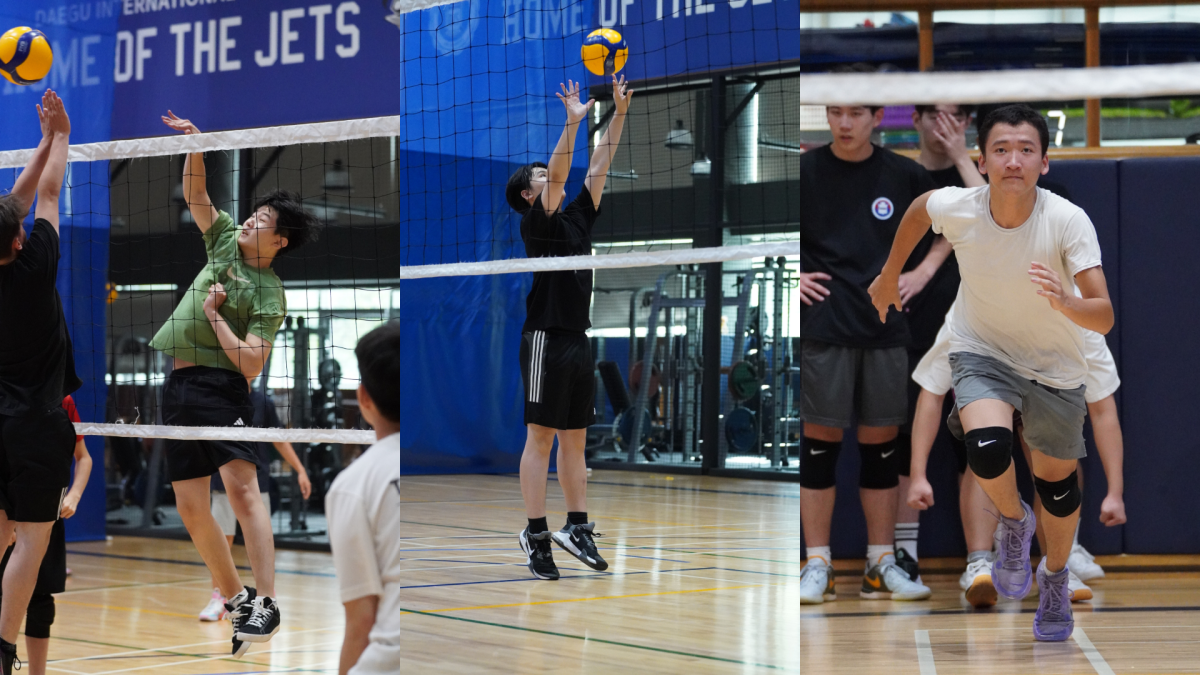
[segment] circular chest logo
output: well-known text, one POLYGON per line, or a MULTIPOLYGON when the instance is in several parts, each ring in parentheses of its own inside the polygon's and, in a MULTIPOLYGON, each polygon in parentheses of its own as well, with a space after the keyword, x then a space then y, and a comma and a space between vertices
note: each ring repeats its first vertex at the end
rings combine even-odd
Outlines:
POLYGON ((872 203, 871 210, 873 216, 880 221, 887 220, 894 214, 894 205, 887 197, 879 197, 872 203))

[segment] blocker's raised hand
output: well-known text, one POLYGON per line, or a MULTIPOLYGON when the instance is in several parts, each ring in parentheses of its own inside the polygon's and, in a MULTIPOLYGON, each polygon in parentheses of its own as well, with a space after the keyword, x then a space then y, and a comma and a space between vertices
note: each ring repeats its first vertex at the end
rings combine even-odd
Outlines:
POLYGON ((585 104, 580 101, 580 83, 568 80, 566 84, 560 84, 562 93, 555 94, 563 103, 567 113, 568 122, 575 123, 584 119, 595 102, 594 100, 590 99, 585 104))
POLYGON ((615 74, 613 77, 613 99, 617 114, 624 114, 627 112, 633 91, 629 89, 623 75, 619 79, 615 74))
POLYGON ((185 135, 200 134, 200 130, 189 120, 177 117, 172 111, 168 110, 168 115, 161 117, 162 121, 168 126, 177 131, 182 131, 185 135))

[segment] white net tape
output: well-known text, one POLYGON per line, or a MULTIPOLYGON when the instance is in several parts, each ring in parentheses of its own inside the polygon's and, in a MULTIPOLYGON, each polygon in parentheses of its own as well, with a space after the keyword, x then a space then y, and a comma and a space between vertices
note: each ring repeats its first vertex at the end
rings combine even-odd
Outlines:
POLYGON ((1133 98, 1200 93, 1200 64, 1188 64, 1091 68, 953 72, 895 73, 806 74, 800 77, 800 103, 810 105, 862 104, 887 105, 1045 101, 1060 101, 1101 98, 1133 98))
POLYGON ((233 440, 251 442, 329 443, 372 445, 376 439, 375 432, 367 430, 293 429, 218 427, 189 427, 158 425, 75 423, 77 435, 110 436, 141 438, 160 438, 180 440, 233 440))

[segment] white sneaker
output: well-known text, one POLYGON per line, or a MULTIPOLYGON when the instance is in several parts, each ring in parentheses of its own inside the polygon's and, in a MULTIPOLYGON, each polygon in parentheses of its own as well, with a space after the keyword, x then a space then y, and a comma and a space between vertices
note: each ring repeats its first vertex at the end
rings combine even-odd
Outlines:
POLYGON ((1094 556, 1081 545, 1075 543, 1068 558, 1067 567, 1083 582, 1104 578, 1105 574, 1101 566, 1094 562, 1094 556))
POLYGON ((800 579, 800 604, 821 604, 826 601, 836 601, 833 568, 822 559, 814 557, 810 559, 801 572, 800 579))
POLYGON ((975 608, 991 607, 996 604, 998 595, 991 577, 991 561, 985 557, 968 563, 967 567, 960 579, 960 588, 964 591, 967 601, 975 608))
POLYGON ((1071 598, 1071 602, 1081 602, 1093 599, 1093 591, 1073 572, 1069 572, 1069 582, 1068 587, 1071 598))
POLYGON ((208 605, 199 613, 199 620, 206 622, 214 622, 219 621, 225 618, 227 613, 225 608, 226 598, 222 596, 219 589, 214 589, 208 605))
POLYGON ((931 591, 928 587, 911 580, 908 574, 895 565, 894 555, 883 556, 882 561, 865 571, 859 597, 866 599, 890 599, 900 601, 922 600, 930 598, 931 591))

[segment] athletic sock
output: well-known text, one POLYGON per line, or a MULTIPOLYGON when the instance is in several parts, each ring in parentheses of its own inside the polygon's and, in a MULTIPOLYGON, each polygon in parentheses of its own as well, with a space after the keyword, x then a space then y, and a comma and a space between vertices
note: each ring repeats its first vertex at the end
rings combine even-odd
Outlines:
POLYGON ((831 551, 829 546, 811 546, 807 548, 807 557, 810 561, 814 558, 820 557, 827 565, 831 565, 831 551))
POLYGON ((1081 520, 1077 520, 1077 524, 1074 532, 1073 543, 1073 547, 1080 545, 1078 539, 1079 535, 1079 532, 1081 520))
POLYGON ((893 545, 868 545, 867 558, 868 564, 868 568, 879 564, 885 556, 894 556, 894 549, 893 545))
POLYGON ((987 550, 970 551, 966 559, 969 564, 981 559, 988 559, 991 554, 991 549, 987 550))
POLYGON ((575 525, 584 525, 588 523, 587 512, 567 512, 567 523, 575 525))
POLYGON ((894 534, 895 548, 904 550, 914 561, 918 560, 917 549, 919 522, 913 522, 911 523, 897 523, 895 527, 894 534))
POLYGON ((540 517, 542 518, 528 519, 530 534, 537 534, 548 531, 548 526, 546 517, 540 517))

